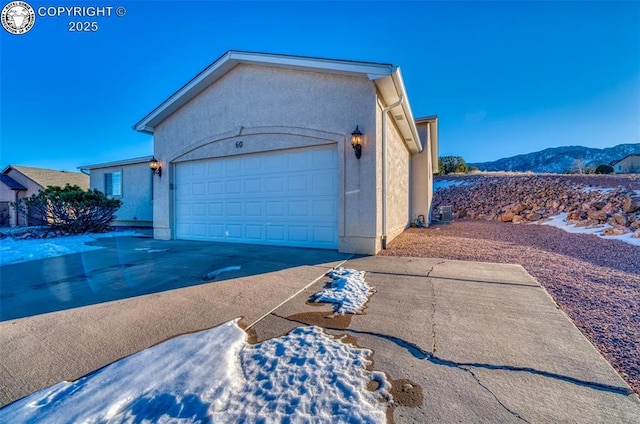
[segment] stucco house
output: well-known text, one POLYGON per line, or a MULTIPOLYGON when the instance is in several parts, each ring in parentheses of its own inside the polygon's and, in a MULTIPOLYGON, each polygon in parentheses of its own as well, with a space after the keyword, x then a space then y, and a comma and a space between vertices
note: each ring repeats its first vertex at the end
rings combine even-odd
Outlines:
POLYGON ((640 173, 640 154, 630 154, 619 160, 615 161, 612 165, 615 173, 640 173))
POLYGON ((100 190, 110 198, 119 199, 122 203, 116 214, 116 218, 112 224, 116 226, 153 226, 153 220, 153 175, 149 171, 149 163, 153 156, 146 156, 137 158, 78 167, 81 171, 90 174, 90 188, 100 190))
POLYGON ((7 165, 0 175, 0 211, 6 211, 8 215, 8 224, 12 226, 27 225, 27 218, 21 214, 17 214, 14 208, 8 205, 16 202, 20 199, 36 194, 41 190, 49 186, 56 186, 63 187, 67 185, 76 185, 85 190, 89 188, 89 177, 83 173, 63 171, 15 165, 7 165))
POLYGON ((154 157, 162 173, 153 178, 153 222, 155 238, 216 241, 337 249, 344 252, 375 254, 419 217, 429 220, 432 194, 432 174, 437 171, 438 117, 414 118, 399 67, 387 64, 232 51, 228 51, 134 125, 135 130, 154 135, 154 157))

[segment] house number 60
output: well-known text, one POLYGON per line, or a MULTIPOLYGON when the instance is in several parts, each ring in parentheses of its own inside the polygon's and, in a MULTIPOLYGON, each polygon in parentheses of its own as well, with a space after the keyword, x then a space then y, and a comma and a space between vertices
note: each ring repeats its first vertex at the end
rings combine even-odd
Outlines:
POLYGON ((235 147, 237 148, 241 148, 243 147, 243 143, 242 141, 238 141, 235 143, 235 147))

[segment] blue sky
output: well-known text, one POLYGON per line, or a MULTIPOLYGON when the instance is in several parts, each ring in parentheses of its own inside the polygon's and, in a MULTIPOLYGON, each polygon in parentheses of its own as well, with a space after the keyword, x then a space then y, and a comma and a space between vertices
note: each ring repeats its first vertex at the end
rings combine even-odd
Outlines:
POLYGON ((33 8, 70 5, 126 7, 126 16, 93 18, 37 17, 33 29, 25 35, 12 35, 0 28, 0 165, 16 164, 71 170, 83 165, 152 154, 152 138, 131 129, 132 125, 229 49, 391 63, 401 67, 415 117, 438 114, 440 118, 440 155, 461 155, 469 162, 486 161, 561 145, 601 147, 640 142, 640 2, 307 2, 125 1, 118 2, 53 0, 49 2, 29 1, 33 8), (97 21, 99 30, 89 33, 68 32, 69 21, 97 21))

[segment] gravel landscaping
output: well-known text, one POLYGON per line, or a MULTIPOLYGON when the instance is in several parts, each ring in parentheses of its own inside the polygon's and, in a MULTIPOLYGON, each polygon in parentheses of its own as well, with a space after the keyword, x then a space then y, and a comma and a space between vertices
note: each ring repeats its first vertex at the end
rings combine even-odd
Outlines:
POLYGON ((534 224, 517 224, 480 220, 459 220, 447 225, 435 225, 428 228, 410 228, 390 243, 387 250, 383 251, 379 255, 428 257, 448 259, 520 264, 544 286, 558 304, 628 383, 636 393, 640 395, 640 248, 618 241, 585 234, 569 234, 557 228, 534 224))

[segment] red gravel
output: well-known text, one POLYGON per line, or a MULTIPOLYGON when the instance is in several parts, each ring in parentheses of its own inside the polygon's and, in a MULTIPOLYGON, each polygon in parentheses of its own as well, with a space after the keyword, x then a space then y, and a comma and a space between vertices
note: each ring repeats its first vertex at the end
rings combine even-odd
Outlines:
POLYGON ((391 256, 412 256, 477 261, 520 264, 543 285, 559 305, 628 383, 636 393, 640 395, 640 248, 615 240, 607 240, 593 235, 571 234, 550 226, 509 224, 493 221, 471 221, 461 220, 448 225, 440 225, 427 228, 410 228, 391 242, 387 249, 379 254, 391 256))

